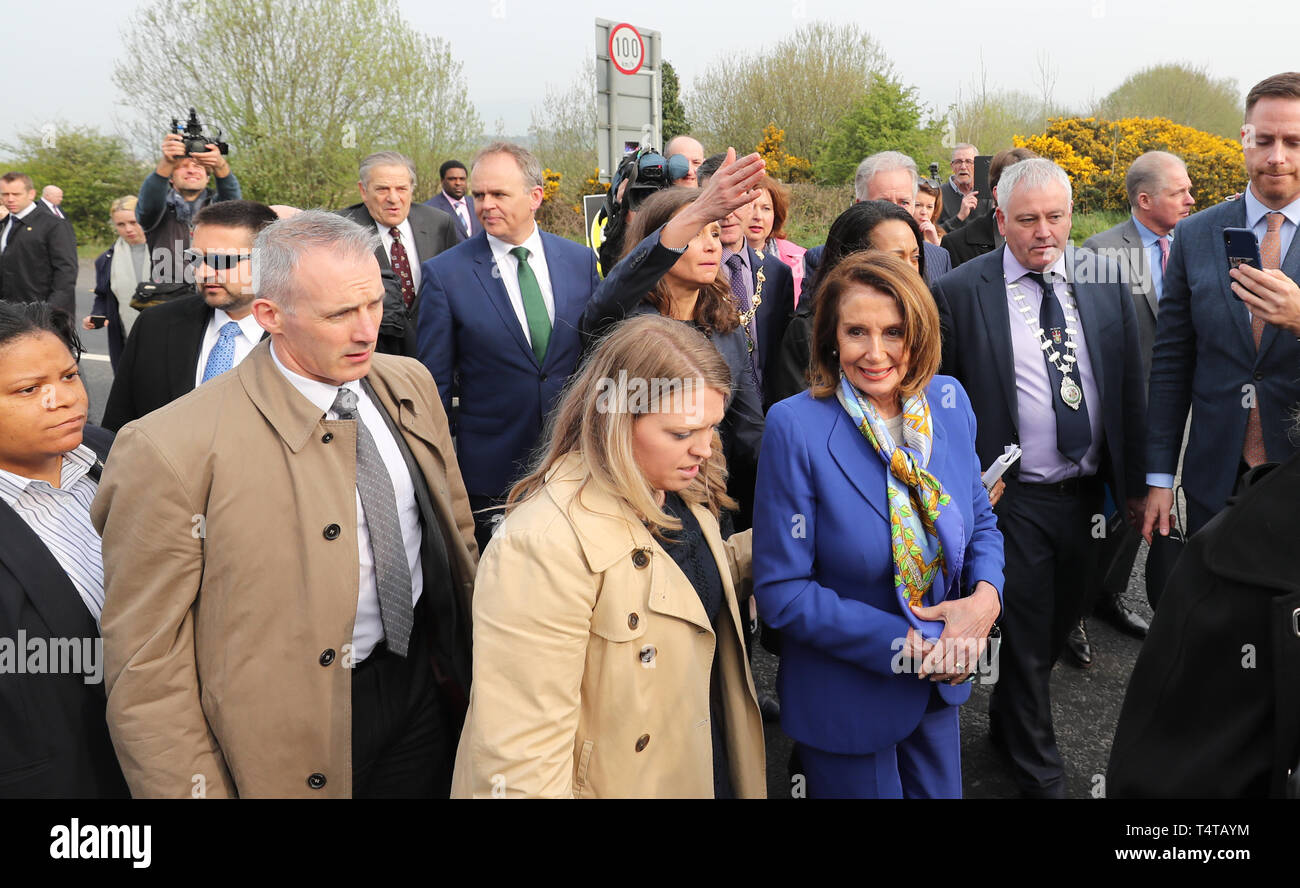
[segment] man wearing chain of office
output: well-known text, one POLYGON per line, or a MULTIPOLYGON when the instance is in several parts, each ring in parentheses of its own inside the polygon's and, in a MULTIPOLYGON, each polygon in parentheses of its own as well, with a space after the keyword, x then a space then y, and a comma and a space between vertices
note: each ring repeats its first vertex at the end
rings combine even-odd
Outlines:
POLYGON ((1063 764, 1052 726, 1049 689, 1051 672, 1071 625, 1077 622, 1093 559, 1090 548, 1104 542, 1103 491, 1109 484, 1131 525, 1142 518, 1145 397, 1135 314, 1128 290, 1112 260, 1068 245, 1073 210, 1068 175, 1050 160, 1035 158, 1007 167, 998 184, 996 218, 1006 246, 969 262, 941 278, 934 287, 945 328, 944 371, 958 378, 968 391, 978 420, 977 450, 986 468, 1013 443, 1023 450, 1019 461, 1004 476, 1007 489, 996 510, 1006 549, 1006 580, 1000 677, 990 701, 990 738, 1010 759, 1021 794, 1036 797, 1063 797, 1066 793, 1063 764))

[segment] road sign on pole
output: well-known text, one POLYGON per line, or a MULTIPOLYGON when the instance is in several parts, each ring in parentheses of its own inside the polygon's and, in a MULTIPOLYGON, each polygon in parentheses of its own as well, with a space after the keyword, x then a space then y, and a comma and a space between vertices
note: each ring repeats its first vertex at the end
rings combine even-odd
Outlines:
POLYGON ((597 138, 601 181, 608 183, 624 155, 643 145, 662 150, 661 137, 662 116, 661 99, 661 38, 659 32, 625 23, 597 18, 596 22, 597 138))
POLYGON ((619 72, 626 75, 635 75, 641 68, 645 60, 644 43, 637 29, 628 23, 621 23, 613 27, 610 31, 608 50, 610 60, 619 72))

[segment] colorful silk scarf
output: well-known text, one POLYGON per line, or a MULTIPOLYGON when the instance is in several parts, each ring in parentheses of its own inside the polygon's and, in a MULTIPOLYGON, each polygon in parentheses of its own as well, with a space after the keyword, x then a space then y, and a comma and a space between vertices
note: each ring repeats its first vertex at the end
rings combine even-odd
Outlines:
POLYGON ((842 373, 837 396, 840 403, 886 465, 887 491, 895 587, 905 617, 916 623, 909 606, 922 604, 922 599, 931 588, 941 567, 947 569, 936 526, 941 508, 951 502, 938 479, 927 470, 932 449, 932 424, 929 404, 923 392, 908 398, 903 405, 903 443, 894 441, 874 405, 859 392, 842 373))

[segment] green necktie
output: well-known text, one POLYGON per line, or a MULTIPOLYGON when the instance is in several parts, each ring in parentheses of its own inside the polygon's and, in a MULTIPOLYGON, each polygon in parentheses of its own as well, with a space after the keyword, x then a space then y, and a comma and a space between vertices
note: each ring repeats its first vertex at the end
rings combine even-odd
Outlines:
POLYGON ((536 277, 528 263, 529 251, 526 247, 518 246, 509 251, 518 259, 518 280, 533 351, 539 363, 544 361, 551 333, 551 324, 540 287, 536 277))

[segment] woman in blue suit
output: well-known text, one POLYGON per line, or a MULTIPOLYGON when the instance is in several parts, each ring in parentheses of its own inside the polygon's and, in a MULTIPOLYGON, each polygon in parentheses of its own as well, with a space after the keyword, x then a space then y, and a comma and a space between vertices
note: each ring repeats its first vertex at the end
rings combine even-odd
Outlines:
POLYGON ((820 286, 812 339, 812 389, 771 407, 759 467, 754 524, 754 574, 760 614, 782 634, 782 659, 778 679, 784 731, 795 740, 810 797, 961 797, 961 775, 957 708, 971 695, 968 680, 980 662, 1001 606, 1003 547, 975 453, 975 420, 966 394, 957 380, 935 375, 941 357, 938 311, 921 277, 904 261, 876 250, 850 255, 820 286))

